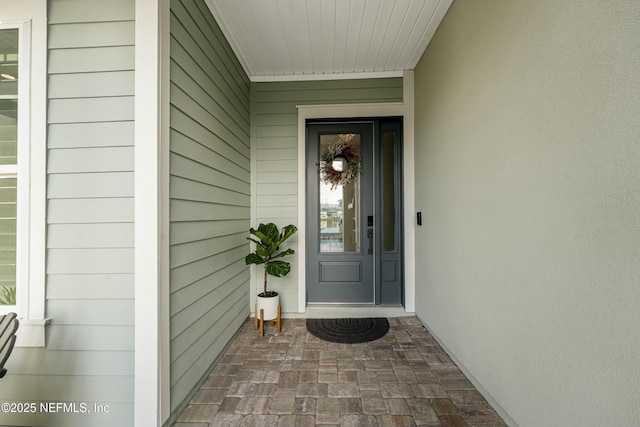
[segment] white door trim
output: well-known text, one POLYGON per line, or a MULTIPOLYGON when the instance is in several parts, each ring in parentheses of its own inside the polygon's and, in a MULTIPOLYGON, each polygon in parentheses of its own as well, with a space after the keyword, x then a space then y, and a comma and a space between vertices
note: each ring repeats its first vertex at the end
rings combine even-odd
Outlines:
POLYGON ((404 203, 404 238, 405 246, 404 257, 405 279, 404 287, 405 291, 405 312, 410 313, 415 312, 415 254, 414 189, 414 146, 413 71, 404 72, 403 82, 404 102, 390 103, 337 104, 325 105, 298 105, 298 252, 298 312, 303 314, 306 310, 306 157, 306 119, 334 118, 379 117, 403 117, 403 181, 404 203))

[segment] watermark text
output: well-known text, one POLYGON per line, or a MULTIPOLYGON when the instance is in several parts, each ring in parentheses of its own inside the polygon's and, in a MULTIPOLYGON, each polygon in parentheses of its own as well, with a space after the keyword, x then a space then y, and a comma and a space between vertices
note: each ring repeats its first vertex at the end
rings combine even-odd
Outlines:
POLYGON ((109 413, 110 409, 109 405, 92 402, 69 402, 52 401, 48 402, 6 402, 0 403, 0 413, 53 413, 77 414, 100 413, 109 413))

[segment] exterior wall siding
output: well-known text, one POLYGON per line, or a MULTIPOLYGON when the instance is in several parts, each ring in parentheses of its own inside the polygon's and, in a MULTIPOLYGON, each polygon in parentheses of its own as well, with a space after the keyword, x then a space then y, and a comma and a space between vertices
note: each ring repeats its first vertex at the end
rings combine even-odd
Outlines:
POLYGON ((640 422, 639 318, 640 306, 640 143, 640 73, 640 3, 635 1, 597 2, 540 0, 494 1, 455 0, 415 71, 416 209, 426 211, 424 225, 416 229, 416 313, 439 340, 504 412, 506 423, 523 427, 637 426, 640 422))
MULTIPOLYGON (((260 223, 273 222, 280 226, 291 224, 298 226, 298 172, 297 168, 298 156, 298 114, 297 105, 399 102, 403 100, 402 78, 389 78, 385 79, 252 83, 252 169, 253 173, 252 186, 252 222, 256 225, 260 223)), ((297 312, 298 254, 290 258, 292 272, 284 278, 269 278, 269 288, 279 292, 283 312, 297 312)), ((251 307, 255 305, 255 297, 262 274, 261 270, 252 280, 251 307)), ((297 239, 295 235, 291 240, 291 247, 297 252, 297 239)))
POLYGON ((48 13, 49 49, 48 81, 47 256, 46 313, 53 323, 47 327, 46 348, 16 348, 10 358, 10 372, 2 381, 0 401, 33 402, 83 402, 108 406, 109 413, 68 413, 0 414, 0 425, 25 426, 133 426, 133 285, 133 163, 134 1, 50 0, 48 13))
POLYGON ((243 262, 249 250, 247 238, 250 223, 250 84, 242 68, 204 2, 200 0, 171 0, 171 123, 170 146, 170 269, 171 362, 170 369, 171 393, 171 412, 176 413, 249 315, 249 270, 243 262))

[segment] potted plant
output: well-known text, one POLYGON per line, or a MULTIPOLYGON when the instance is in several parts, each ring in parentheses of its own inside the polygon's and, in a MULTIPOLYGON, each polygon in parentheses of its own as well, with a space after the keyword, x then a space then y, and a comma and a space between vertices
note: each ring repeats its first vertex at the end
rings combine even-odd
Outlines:
POLYGON ((255 314, 256 318, 256 325, 262 309, 263 316, 261 321, 278 319, 279 325, 279 294, 274 291, 268 291, 267 285, 268 275, 279 277, 285 277, 290 271, 291 267, 290 263, 280 259, 295 252, 292 248, 281 250, 280 246, 288 239, 297 232, 297 228, 293 225, 286 225, 281 231, 274 223, 263 224, 261 223, 257 229, 251 228, 250 232, 253 237, 246 238, 256 244, 256 251, 246 256, 245 261, 246 265, 255 264, 257 265, 264 264, 264 283, 263 292, 257 295, 256 310, 255 314))

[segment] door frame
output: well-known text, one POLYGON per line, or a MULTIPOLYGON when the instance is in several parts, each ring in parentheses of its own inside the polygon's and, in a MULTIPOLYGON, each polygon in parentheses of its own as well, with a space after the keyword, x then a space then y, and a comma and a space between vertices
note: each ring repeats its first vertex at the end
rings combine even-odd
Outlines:
POLYGON ((404 250, 404 308, 406 313, 415 313, 415 231, 416 223, 414 219, 415 205, 415 198, 414 131, 414 84, 412 71, 405 71, 403 77, 403 102, 383 103, 300 105, 296 106, 298 110, 298 251, 298 313, 305 313, 307 308, 306 283, 306 232, 306 123, 308 119, 366 118, 381 117, 403 117, 403 150, 402 175, 404 191, 403 204, 403 218, 404 228, 403 232, 404 250))

